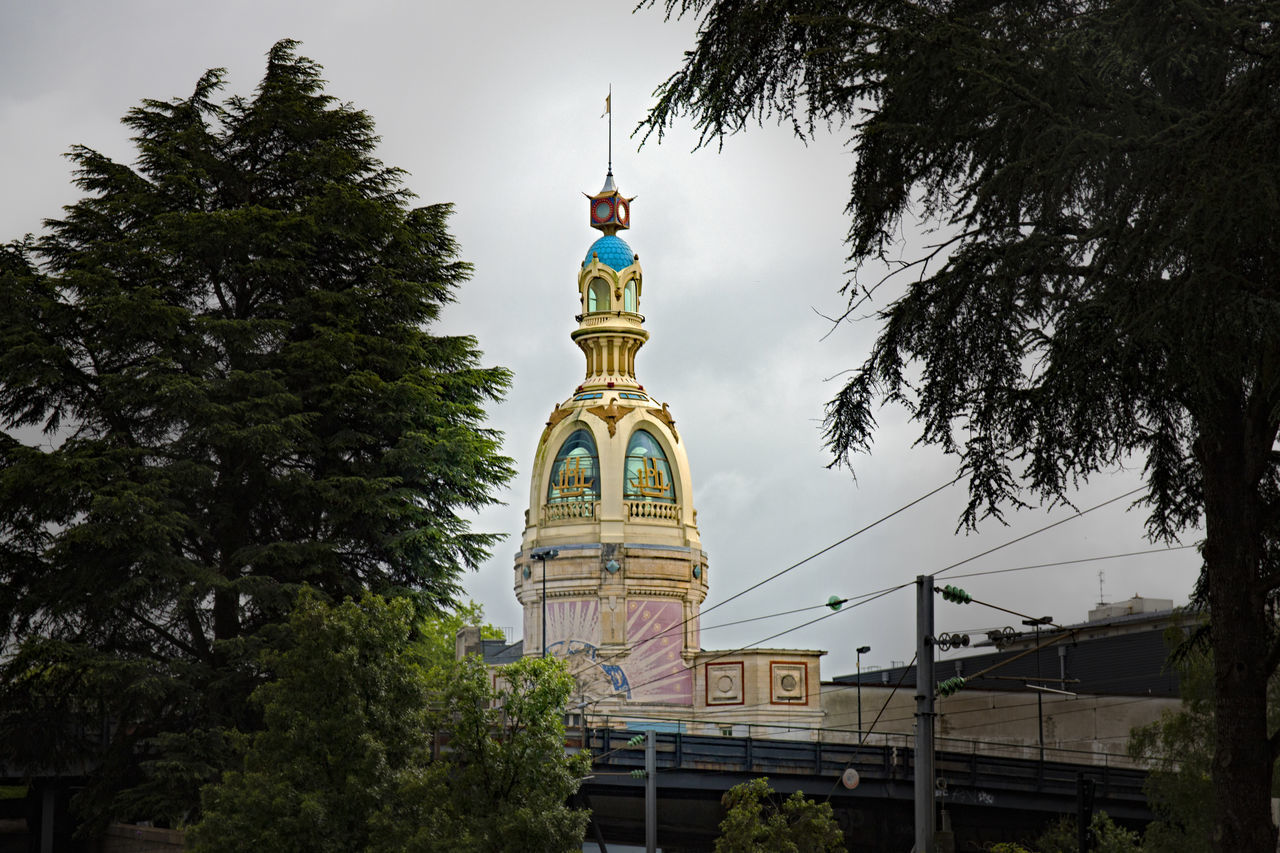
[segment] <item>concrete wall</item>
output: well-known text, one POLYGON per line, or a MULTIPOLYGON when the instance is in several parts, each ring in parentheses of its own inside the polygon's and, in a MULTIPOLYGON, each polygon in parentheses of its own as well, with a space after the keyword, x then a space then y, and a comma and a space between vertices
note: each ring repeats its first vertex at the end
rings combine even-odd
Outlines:
MULTIPOLYGON (((1091 753, 1096 761, 1122 765, 1128 764, 1126 753, 1131 728, 1156 721, 1163 711, 1181 707, 1178 699, 1137 696, 1098 696, 1081 694, 1075 697, 1032 691, 1000 691, 963 689, 956 694, 936 700, 938 747, 943 750, 966 751, 977 749, 1020 757, 1036 757, 1039 749, 1039 718, 1042 711, 1046 757, 1052 760, 1081 760, 1063 753, 1091 753)), ((894 693, 892 687, 862 685, 863 730, 873 732, 869 739, 875 742, 875 733, 912 733, 914 729, 914 686, 905 684, 894 693)), ((858 712, 857 691, 855 685, 823 684, 824 728, 856 732, 858 712)))

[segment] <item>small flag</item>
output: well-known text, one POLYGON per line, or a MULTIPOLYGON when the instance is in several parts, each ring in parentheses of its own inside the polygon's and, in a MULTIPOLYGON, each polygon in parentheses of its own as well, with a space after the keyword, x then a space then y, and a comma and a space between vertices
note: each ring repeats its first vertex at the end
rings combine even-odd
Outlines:
POLYGON ((606 98, 606 107, 601 117, 603 117, 608 114, 611 114, 611 92, 606 98))

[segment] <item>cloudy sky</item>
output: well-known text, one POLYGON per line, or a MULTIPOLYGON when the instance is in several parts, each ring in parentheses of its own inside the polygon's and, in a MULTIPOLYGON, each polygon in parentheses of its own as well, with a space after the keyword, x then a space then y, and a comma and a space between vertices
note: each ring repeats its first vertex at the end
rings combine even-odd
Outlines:
MULTIPOLYGON (((843 308, 845 206, 851 161, 841 129, 802 144, 783 128, 768 127, 731 138, 721 150, 697 150, 687 125, 639 151, 630 133, 695 36, 694 21, 665 22, 659 10, 633 12, 630 0, 451 3, 429 0, 193 3, 169 0, 15 2, 0 4, 0 240, 23 236, 76 197, 62 152, 80 142, 126 162, 133 157, 120 117, 141 99, 186 96, 204 69, 227 67, 230 92, 249 94, 262 75, 266 52, 277 39, 293 38, 325 68, 330 93, 371 113, 382 136, 381 158, 408 171, 408 184, 424 203, 455 202, 454 230, 476 275, 444 320, 443 331, 476 335, 488 363, 506 365, 516 376, 509 398, 490 413, 521 473, 498 506, 479 515, 476 526, 510 537, 465 585, 494 623, 519 630, 520 614, 511 587, 532 458, 545 417, 581 380, 585 362, 571 341, 578 265, 593 237, 581 192, 600 188, 606 159, 605 93, 613 85, 614 171, 621 190, 636 197, 628 239, 646 269, 644 312, 651 338, 636 362, 640 381, 673 412, 690 457, 702 540, 711 560, 709 607, 862 528, 951 479, 955 461, 913 444, 916 433, 900 411, 884 409, 875 452, 857 461, 856 480, 845 470, 828 470, 819 432, 823 403, 836 392, 840 372, 860 364, 877 328, 872 318, 830 331, 829 317, 843 308)), ((745 646, 830 611, 820 610, 718 628, 714 626, 888 588, 950 565, 1072 515, 1068 509, 1026 511, 967 535, 954 533, 964 494, 957 485, 704 617, 703 645, 721 650, 745 646)), ((1192 549, 959 580, 975 597, 1028 613, 1080 622, 1102 593, 1110 601, 1138 594, 1185 603, 1199 564, 1192 549)), ((906 589, 766 642, 768 646, 828 649, 823 676, 853 671, 855 646, 871 645, 864 665, 911 658, 914 596, 906 589)), ((950 575, 1145 551, 1142 513, 1123 500, 953 570, 950 575)), ((1018 620, 993 611, 938 603, 939 630, 1002 626, 1018 620)), ((1095 478, 1077 497, 1082 510, 1139 486, 1138 469, 1095 478)))

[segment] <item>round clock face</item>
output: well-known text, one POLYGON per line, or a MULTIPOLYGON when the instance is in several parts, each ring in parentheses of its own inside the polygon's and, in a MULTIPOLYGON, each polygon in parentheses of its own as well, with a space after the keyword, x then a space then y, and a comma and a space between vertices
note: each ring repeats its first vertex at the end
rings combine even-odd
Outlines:
POLYGON ((627 224, 629 216, 629 206, 625 199, 619 199, 617 205, 617 216, 619 221, 623 224, 627 224))
POLYGON ((608 220, 612 213, 612 206, 607 198, 597 201, 593 209, 593 219, 597 222, 604 222, 608 220))

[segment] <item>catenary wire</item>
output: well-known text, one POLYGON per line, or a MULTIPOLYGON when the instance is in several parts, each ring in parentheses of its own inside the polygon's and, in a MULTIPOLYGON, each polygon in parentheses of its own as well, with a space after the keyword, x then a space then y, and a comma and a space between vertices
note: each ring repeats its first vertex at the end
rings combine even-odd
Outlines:
MULTIPOLYGON (((683 627, 694 619, 752 591, 844 543, 954 484, 960 478, 955 478, 811 555, 733 595, 700 613, 633 645, 633 649, 683 627)), ((934 572, 934 577, 1078 518, 1141 491, 1140 487, 1116 496, 1086 509, 957 562, 934 572)), ((741 652, 760 644, 832 617, 846 610, 840 610, 818 617, 733 650, 728 650, 704 661, 704 665, 741 652)), ((907 582, 870 595, 852 605, 849 610, 911 585, 907 582)), ((681 669, 629 687, 633 691, 683 674, 688 669, 681 669)), ((988 672, 1022 656, 1022 654, 982 672, 988 672)), ((814 609, 817 605, 800 609, 814 609)), ((1059 642, 1060 637, 1051 642, 1059 642)))
POLYGON ((811 561, 926 500, 956 483, 960 478, 956 477, 854 531, 833 543, 719 602, 650 637, 633 644, 632 650, 640 646, 682 629, 692 622, 725 605, 811 561))
POLYGON ((949 576, 952 580, 1036 569, 1094 562, 1129 557, 1184 550, 1199 547, 1193 544, 1188 544, 1115 554, 1059 561, 1023 566, 973 572, 949 576))
MULTIPOLYGON (((703 661, 703 665, 746 651, 761 644, 793 632, 842 613, 850 612, 855 608, 912 585, 912 582, 888 588, 875 593, 868 594, 848 607, 815 618, 775 633, 738 648, 721 652, 703 661)), ((682 675, 690 669, 680 669, 629 687, 633 691, 652 684, 682 675)))
MULTIPOLYGON (((1196 545, 1183 545, 1115 554, 1096 556, 969 573, 951 576, 952 581, 965 578, 1087 563, 1182 550, 1197 547, 1196 545)), ((789 615, 830 606, 834 604, 843 604, 862 596, 847 597, 798 608, 706 626, 699 626, 700 633, 727 627, 789 615)), ((971 633, 982 629, 974 628, 962 632, 971 633)))
MULTIPOLYGON (((1115 497, 1087 509, 1079 512, 1067 518, 1058 521, 1005 543, 997 547, 954 564, 947 568, 952 568, 963 564, 991 552, 1026 539, 1036 534, 1047 530, 1066 522, 1080 517, 1091 511, 1098 509, 1132 494, 1138 490, 1134 490, 1129 492, 1115 497)), ((793 627, 753 642, 740 648, 723 652, 720 654, 703 662, 705 664, 736 654, 780 636, 790 633, 815 623, 831 617, 842 611, 835 611, 805 622, 793 627)), ((886 588, 870 593, 855 596, 851 596, 843 599, 837 599, 837 602, 842 604, 854 599, 863 599, 850 606, 850 608, 864 604, 910 585, 915 582, 913 581, 886 588)), ((802 612, 825 606, 830 606, 830 604, 819 604, 773 614, 741 620, 737 622, 726 623, 704 630, 710 630, 720 627, 724 627, 742 622, 756 621, 783 615, 789 615, 798 612, 802 612)), ((969 677, 974 678, 1000 667, 1029 653, 1043 647, 1060 641, 1067 635, 1065 634, 1048 642, 1041 646, 1000 662, 993 667, 977 675, 969 677)), ((669 679, 681 674, 688 670, 680 670, 641 683, 637 685, 631 686, 631 690, 637 690, 645 686, 669 679)), ((667 629, 645 640, 638 643, 632 648, 637 647, 648 641, 656 639, 675 629, 667 629)), ((1047 564, 1038 564, 1034 566, 1020 567, 1015 567, 1015 569, 1005 569, 999 571, 1011 571, 1016 569, 1045 567, 1055 565, 1055 563, 1049 563, 1047 564)), ((1078 561, 1063 561, 1064 563, 1093 561, 1110 558, 1107 556, 1085 558, 1078 561)), ((1016 613, 1015 611, 1008 611, 995 605, 987 605, 1006 612, 1014 613, 1017 615, 1025 616, 1025 614, 1016 613)), ((1111 555, 1116 557, 1125 556, 1152 552, 1133 552, 1129 554, 1111 555)), ((863 530, 868 529, 875 524, 880 522, 876 522, 871 525, 866 526, 863 530)), ((934 573, 935 577, 943 571, 948 569, 944 569, 934 573)), ((1175 549, 1154 549, 1155 551, 1168 550, 1177 550, 1175 549)), ((752 588, 749 588, 738 595, 748 592, 752 588)), ((686 619, 686 622, 676 627, 680 627, 690 621, 686 619)), ((914 502, 918 502, 924 498, 919 498, 914 502)), ((828 546, 827 550, 835 546, 828 546)), ((895 513, 902 511, 899 508, 895 513)))
POLYGON ((975 560, 1020 542, 1064 524, 1144 490, 1145 487, 1138 487, 1088 508, 1077 512, 1067 517, 1054 522, 959 561, 934 572, 932 576, 936 577, 975 560))
MULTIPOLYGON (((872 722, 870 729, 865 731, 858 728, 858 745, 865 743, 866 735, 874 730, 893 697, 901 686, 910 666, 916 663, 917 655, 913 655, 911 662, 903 671, 898 681, 885 699, 872 722)), ((844 772, 853 764, 851 759, 833 782, 826 795, 826 800, 829 801, 838 781, 843 778, 844 772)))
MULTIPOLYGON (((683 629, 688 624, 805 564, 920 503, 956 483, 960 478, 956 477, 892 511, 835 542, 717 603, 649 637, 632 644, 632 650, 683 629)), ((1141 491, 1141 486, 1026 534, 938 570, 933 573, 935 577, 967 563, 1051 529, 1141 491)))
MULTIPOLYGON (((786 615, 792 615, 796 613, 831 606, 830 602, 827 603, 817 604, 791 610, 779 612, 721 624, 707 627, 699 629, 704 631, 709 630, 762 620, 771 618, 775 618, 786 615)), ((1142 552, 1132 552, 1128 554, 1098 556, 1069 561, 1062 561, 1059 563, 1049 563, 1023 567, 1016 567, 1012 569, 1006 569, 1000 571, 1011 571, 1020 569, 1043 568, 1063 564, 1087 562, 1117 557, 1132 556, 1139 554, 1153 553, 1153 551, 1144 551, 1142 552)), ((836 600, 842 604, 860 598, 866 598, 877 597, 881 593, 887 593, 903 587, 901 585, 896 587, 887 588, 868 593, 848 597, 836 600)), ((825 692, 829 693, 839 690, 854 688, 858 687, 856 681, 851 683, 839 683, 835 684, 825 692)), ((733 706, 734 710, 738 712, 758 707, 770 706, 773 703, 754 703, 750 705, 733 706)), ((728 717, 718 716, 714 722, 735 722, 728 717)), ((652 683, 672 676, 670 674, 659 679, 655 679, 649 682, 645 682, 645 684, 652 683)), ((981 674, 973 676, 969 676, 967 680, 973 680, 981 677, 981 674)), ((604 699, 593 700, 592 704, 597 704, 604 699)), ((906 670, 904 667, 903 675, 899 680, 899 684, 905 675, 906 670)), ((884 685, 876 684, 869 686, 877 688, 884 685)), ((886 701, 886 705, 892 697, 892 692, 886 701)), ((1011 611, 1005 611, 1019 615, 1026 615, 1011 611)), ((1154 551, 1169 550, 1175 549, 1154 549, 1154 551)), ((1033 649, 1023 654, 1027 654, 1037 649, 1033 649)), ((1105 682, 1099 682, 1095 681, 1090 683, 1107 683, 1105 682)), ((763 640, 751 645, 756 645, 760 642, 764 642, 763 640)), ((883 713, 884 707, 883 705, 880 713, 883 713)), ((975 603, 985 603, 983 602, 978 602, 975 598, 975 603)), ((989 668, 986 672, 993 671, 989 668)), ((1046 646, 1052 644, 1046 642, 1046 646)), ((1007 707, 1018 707, 1016 706, 1004 706, 1007 707)), ((1011 658, 1007 660, 1012 660, 1017 658, 1011 658)), ((963 712, 954 712, 958 714, 963 712)), ((1004 608, 996 608, 1002 610, 1004 608)), ((636 689, 642 685, 638 685, 636 689)), ((900 718, 892 718, 895 720, 900 718)), ((697 721, 691 719, 689 721, 697 721)), ((1057 643, 1057 640, 1052 641, 1057 643)), ((682 720, 686 718, 679 718, 682 720)))

